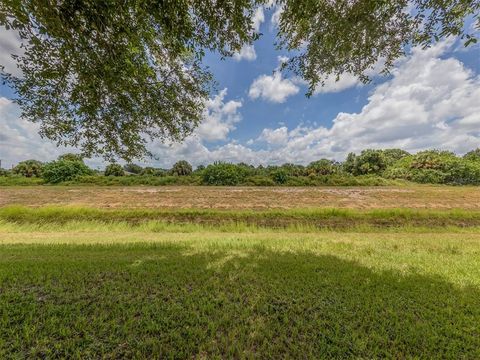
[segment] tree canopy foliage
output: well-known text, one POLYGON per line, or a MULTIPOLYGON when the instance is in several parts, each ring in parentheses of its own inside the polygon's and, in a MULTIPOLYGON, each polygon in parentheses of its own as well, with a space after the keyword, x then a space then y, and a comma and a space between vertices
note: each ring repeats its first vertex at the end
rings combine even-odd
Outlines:
POLYGON ((313 93, 317 86, 323 85, 328 76, 338 77, 345 73, 353 74, 365 83, 370 80, 370 74, 375 67, 384 73, 388 73, 397 59, 404 55, 406 45, 427 47, 434 42, 450 36, 459 36, 468 45, 477 41, 473 29, 464 29, 465 19, 470 16, 474 18, 476 28, 480 30, 480 0, 343 0, 278 0, 283 9, 279 22, 279 47, 299 52, 283 65, 309 82, 309 94, 313 93))
POLYGON ((60 155, 58 158, 58 160, 75 161, 83 162, 83 157, 79 154, 69 153, 65 153, 67 154, 60 155))
POLYGON ((0 3, 0 24, 19 32, 24 48, 24 54, 17 58, 23 77, 5 76, 19 94, 17 100, 26 118, 41 125, 41 135, 60 144, 80 147, 85 155, 102 155, 107 158, 117 156, 127 159, 144 156, 148 152, 145 146, 148 139, 181 140, 200 122, 205 101, 209 94, 211 75, 200 62, 206 50, 215 51, 226 57, 254 38, 251 20, 254 1, 244 0, 228 0, 220 2, 209 0, 185 1, 125 0, 5 0, 0 3))
POLYGON ((191 164, 184 160, 181 160, 177 162, 172 166, 171 173, 172 175, 181 176, 186 176, 191 174, 193 170, 191 164))
POLYGON ((59 158, 57 161, 53 161, 45 164, 43 168, 42 175, 46 182, 54 184, 67 181, 71 181, 81 176, 89 175, 93 175, 93 171, 82 161, 76 160, 71 160, 59 158))
POLYGON ((105 168, 104 175, 107 176, 124 176, 125 174, 124 170, 121 165, 114 163, 110 163, 112 164, 107 165, 106 170, 105 168))
MULTIPOLYGON (((253 15, 257 7, 273 3, 266 0, 58 0, 3 0, 0 4, 0 25, 17 31, 21 37, 24 53, 16 58, 22 75, 18 77, 3 72, 3 77, 14 87, 23 117, 39 124, 41 135, 59 144, 78 147, 84 156, 100 155, 109 160, 118 157, 129 160, 150 154, 146 146, 149 140, 180 141, 190 134, 202 119, 205 102, 211 90, 212 75, 201 62, 206 52, 216 52, 223 57, 229 56, 258 37, 254 30, 253 15)), ((473 18, 479 28, 480 1, 476 0, 278 0, 273 2, 281 11, 278 30, 278 47, 294 53, 282 70, 291 70, 309 83, 309 95, 329 77, 349 73, 367 82, 372 68, 379 65, 384 72, 388 72, 395 60, 402 56, 406 45, 428 45, 442 38, 454 35, 464 39, 466 45, 477 41, 474 35, 464 29, 465 18, 473 18)))
POLYGON ((34 160, 30 159, 32 160, 26 160, 19 163, 12 169, 13 173, 27 177, 39 177, 42 175, 43 165, 40 161, 34 160))
POLYGON ((464 158, 468 160, 476 161, 480 162, 480 148, 478 148, 471 151, 470 151, 464 155, 464 158))
POLYGON ((127 172, 135 174, 141 174, 143 170, 143 168, 139 165, 131 163, 130 163, 123 165, 123 169, 127 172))

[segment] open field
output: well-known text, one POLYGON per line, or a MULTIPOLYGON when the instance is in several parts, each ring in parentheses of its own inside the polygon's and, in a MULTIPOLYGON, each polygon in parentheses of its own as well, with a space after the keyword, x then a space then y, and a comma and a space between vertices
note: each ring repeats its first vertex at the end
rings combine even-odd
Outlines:
POLYGON ((128 358, 415 358, 480 359, 480 215, 477 189, 472 187, 416 187, 393 188, 208 188, 202 187, 128 188, 69 188, 65 187, 1 188, 0 225, 0 358, 105 358, 109 359, 128 358))
POLYGON ((0 207, 14 204, 32 206, 57 205, 70 205, 109 208, 164 208, 174 209, 178 208, 189 209, 193 208, 208 209, 246 209, 250 210, 304 208, 322 208, 326 207, 364 209, 408 208, 419 209, 465 209, 480 210, 480 188, 469 186, 432 186, 411 185, 396 187, 216 187, 194 186, 134 187, 97 187, 93 186, 71 187, 60 186, 0 187, 0 207))
POLYGON ((2 239, 0 263, 0 357, 36 357, 98 358, 165 357, 190 358, 233 357, 292 358, 374 357, 479 358, 480 352, 480 233, 386 233, 382 232, 358 233, 290 233, 271 231, 225 233, 199 229, 195 232, 166 232, 138 231, 125 226, 115 229, 113 225, 85 224, 75 233, 69 228, 31 228, 21 225, 13 233, 4 223, 0 230, 2 239))

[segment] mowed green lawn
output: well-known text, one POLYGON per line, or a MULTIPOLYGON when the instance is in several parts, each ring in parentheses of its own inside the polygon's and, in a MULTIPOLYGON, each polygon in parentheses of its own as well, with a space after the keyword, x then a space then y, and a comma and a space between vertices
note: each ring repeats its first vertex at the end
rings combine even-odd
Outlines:
POLYGON ((77 222, 33 221, 30 217, 27 223, 0 220, 0 358, 274 358, 480 358, 480 232, 477 227, 457 228, 369 228, 352 231, 334 231, 309 228, 277 229, 237 225, 219 227, 194 224, 174 225, 153 221, 143 225, 121 222, 97 222, 90 220, 77 222))

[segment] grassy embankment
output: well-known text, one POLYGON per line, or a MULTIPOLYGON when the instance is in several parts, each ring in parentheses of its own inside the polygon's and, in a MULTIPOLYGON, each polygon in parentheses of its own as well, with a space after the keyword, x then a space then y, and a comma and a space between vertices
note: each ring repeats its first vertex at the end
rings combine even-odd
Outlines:
MULTIPOLYGON (((407 185, 411 183, 402 179, 386 179, 379 176, 371 175, 357 176, 347 175, 341 176, 332 175, 328 176, 322 176, 310 177, 306 176, 290 178, 285 184, 278 184, 270 176, 249 176, 237 186, 251 186, 274 187, 297 186, 384 186, 407 185)), ((141 175, 119 176, 109 176, 96 175, 92 176, 81 176, 74 180, 66 181, 60 183, 54 186, 101 186, 105 187, 110 186, 169 186, 173 185, 182 186, 191 186, 206 185, 200 175, 178 176, 147 176, 141 175)), ((0 186, 25 186, 38 185, 53 186, 40 178, 28 178, 20 176, 0 176, 0 186)))
POLYGON ((133 358, 138 357, 215 358, 281 358, 380 358, 480 358, 480 212, 465 210, 444 211, 401 209, 380 210, 298 209, 260 211, 238 210, 201 210, 109 209, 49 207, 45 208, 8 207, 0 209, 0 358, 133 358))
POLYGON ((480 227, 480 212, 457 209, 451 210, 441 210, 389 209, 367 210, 341 209, 328 208, 318 209, 292 209, 259 211, 245 210, 187 209, 107 209, 72 207, 61 207, 51 206, 36 208, 31 208, 23 206, 0 207, 0 221, 18 224, 25 224, 50 225, 72 223, 73 228, 78 226, 77 222, 89 222, 103 224, 123 223, 137 227, 142 226, 153 231, 165 231, 167 224, 174 224, 173 228, 197 229, 196 225, 223 231, 235 231, 239 229, 274 228, 305 231, 321 229, 334 230, 357 230, 373 228, 390 228, 404 230, 408 228, 422 228, 442 230, 449 227, 480 227))

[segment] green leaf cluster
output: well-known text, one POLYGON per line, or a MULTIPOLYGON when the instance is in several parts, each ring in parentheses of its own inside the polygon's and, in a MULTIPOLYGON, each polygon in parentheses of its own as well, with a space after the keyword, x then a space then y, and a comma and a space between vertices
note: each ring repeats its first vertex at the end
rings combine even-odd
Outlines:
POLYGON ((89 168, 81 161, 62 160, 58 160, 47 163, 44 167, 42 176, 47 183, 55 184, 67 181, 71 181, 76 179, 81 176, 88 175, 93 175, 93 171, 89 168))
POLYGON ((175 163, 170 171, 172 175, 181 176, 186 176, 192 174, 192 166, 187 161, 183 160, 182 160, 175 163))
POLYGON ((248 174, 247 170, 244 166, 228 163, 221 162, 217 162, 209 165, 203 171, 202 178, 204 184, 209 185, 221 185, 232 186, 237 185, 245 181, 248 174))
POLYGON ((114 163, 112 163, 107 166, 104 172, 104 175, 107 176, 114 176, 116 177, 125 175, 125 172, 121 165, 114 163))
POLYGON ((43 163, 39 161, 35 160, 26 160, 19 163, 13 168, 12 172, 15 174, 20 175, 26 177, 41 177, 42 175, 43 167, 43 163))
POLYGON ((480 161, 471 160, 467 157, 461 158, 450 152, 446 151, 429 150, 405 157, 396 163, 385 172, 384 176, 388 178, 399 178, 420 183, 447 184, 453 184, 462 185, 469 184, 476 185, 480 184, 480 161))

